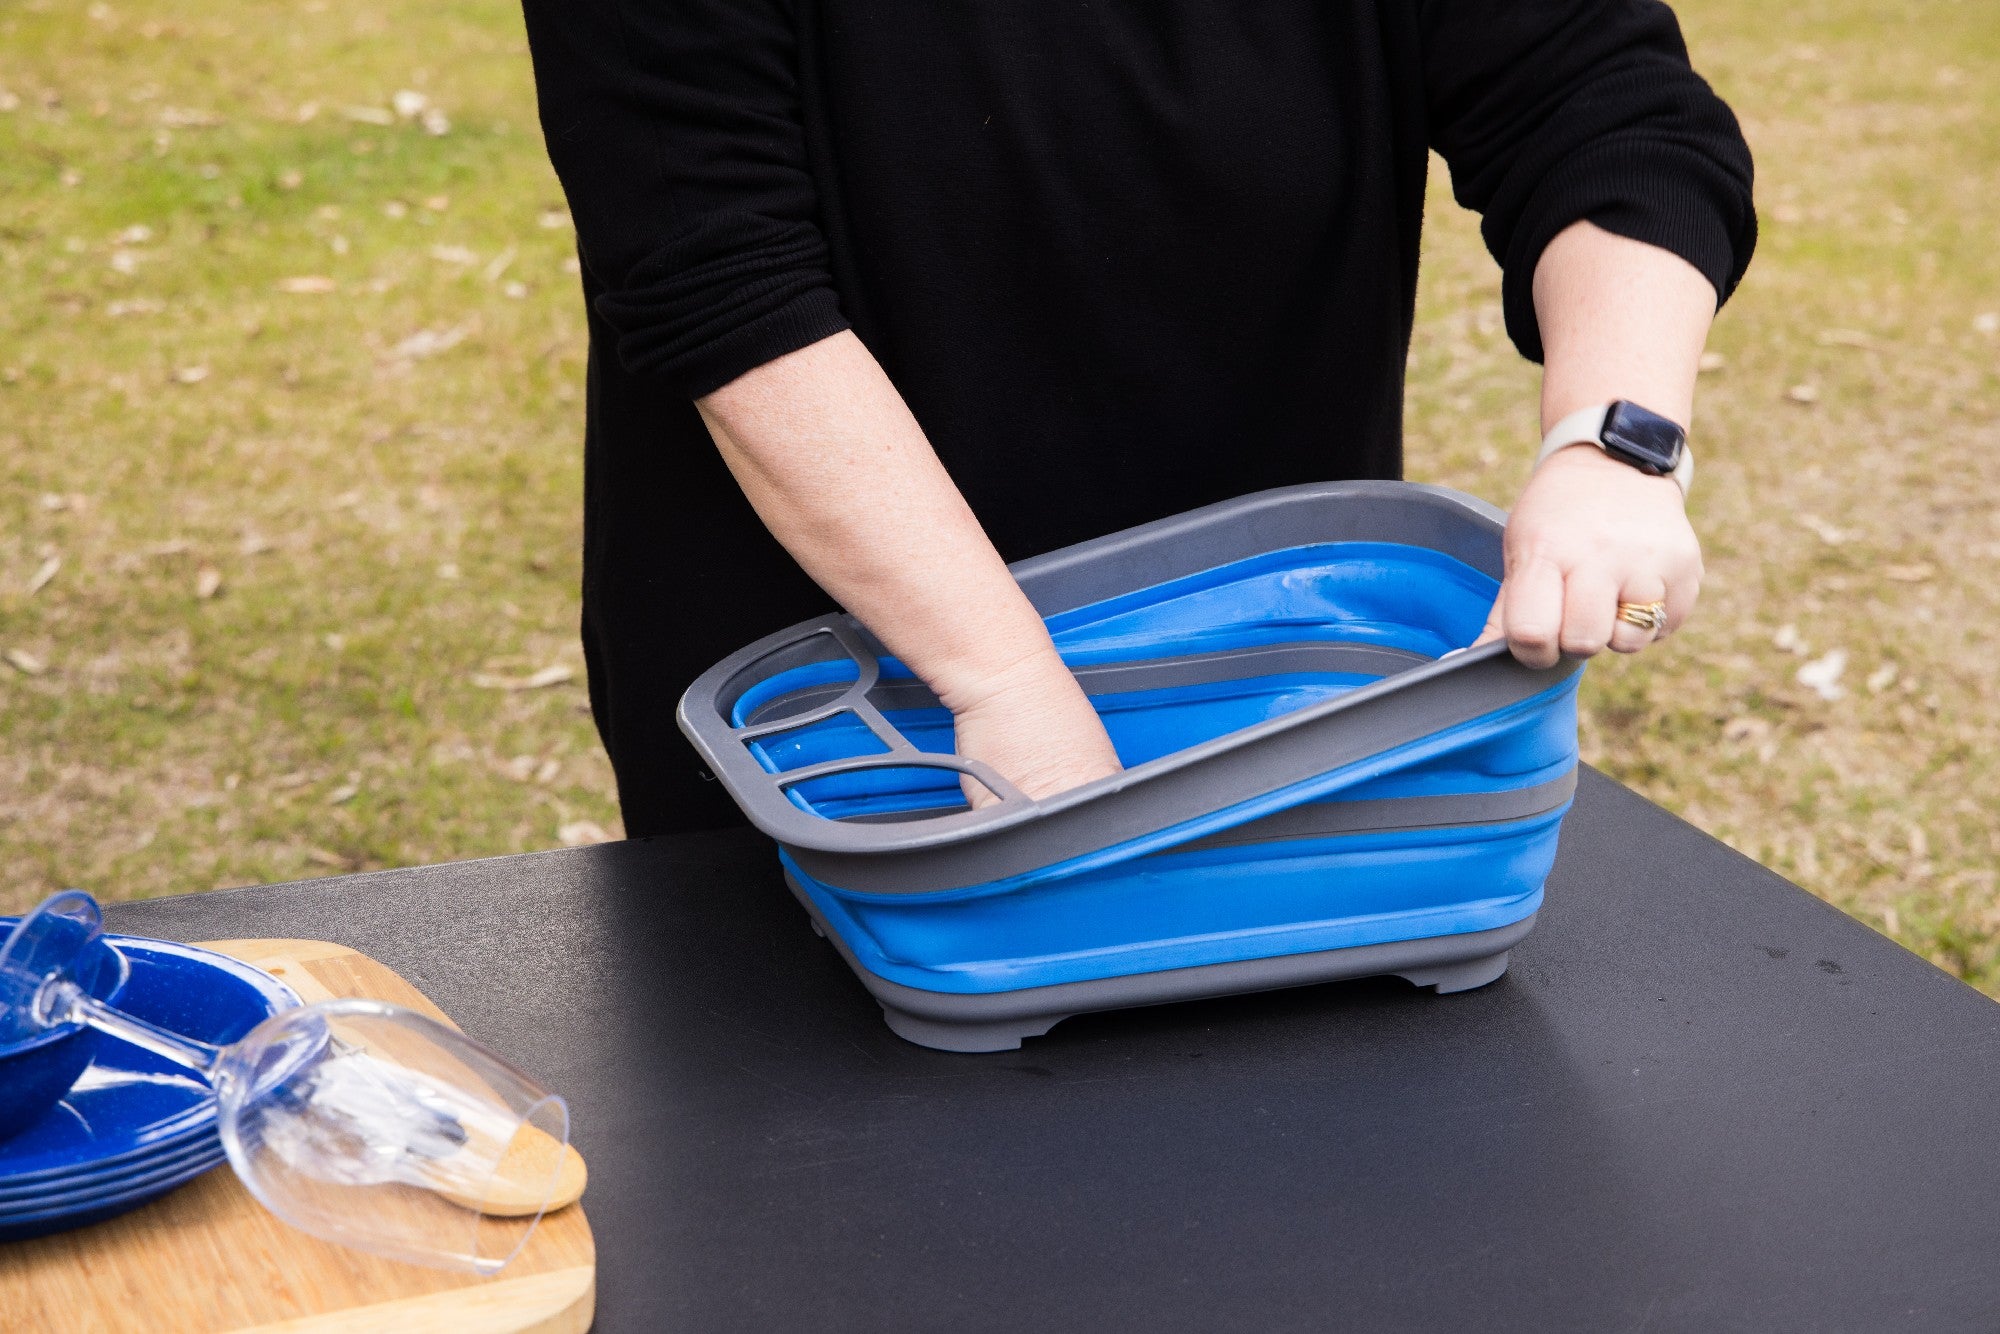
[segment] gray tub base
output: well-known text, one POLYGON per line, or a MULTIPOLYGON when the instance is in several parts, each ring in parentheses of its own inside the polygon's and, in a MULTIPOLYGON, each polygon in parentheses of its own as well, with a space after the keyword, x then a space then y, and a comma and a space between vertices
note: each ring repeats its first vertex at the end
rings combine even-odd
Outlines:
POLYGON ((1443 994, 1470 990, 1498 980, 1507 970, 1510 949, 1533 930, 1536 915, 1490 930, 1200 966, 985 994, 942 993, 908 987, 881 977, 858 962, 838 933, 828 930, 812 902, 787 875, 787 883, 808 913, 815 932, 828 939, 881 1007, 890 1030, 920 1046, 946 1051, 976 1053, 1019 1049, 1025 1038, 1040 1036, 1073 1015, 1377 976, 1396 976, 1443 994))

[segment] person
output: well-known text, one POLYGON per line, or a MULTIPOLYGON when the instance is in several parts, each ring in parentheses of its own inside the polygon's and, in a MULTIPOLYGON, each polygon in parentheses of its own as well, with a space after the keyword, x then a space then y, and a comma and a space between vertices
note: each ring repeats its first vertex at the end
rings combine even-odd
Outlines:
POLYGON ((1585 442, 1541 461, 1510 514, 1503 585, 1488 629, 1526 663, 1640 647, 1685 621, 1699 593, 1701 558, 1677 482, 1595 441, 1613 403, 1657 436, 1689 423, 1697 364, 1712 317, 1743 275, 1755 241, 1751 158, 1732 113, 1692 69, 1673 13, 1650 0, 524 0, 545 140, 576 223, 589 325, 583 626, 590 695, 632 837, 734 821, 736 810, 677 734, 673 708, 689 680, 732 650, 839 601, 928 684, 954 714, 959 748, 1038 797, 1115 772, 1118 757, 1003 562, 1257 489, 1312 480, 1401 476, 1400 424, 1429 151, 1437 149, 1503 271, 1504 324, 1521 353, 1544 364, 1540 414, 1585 442))

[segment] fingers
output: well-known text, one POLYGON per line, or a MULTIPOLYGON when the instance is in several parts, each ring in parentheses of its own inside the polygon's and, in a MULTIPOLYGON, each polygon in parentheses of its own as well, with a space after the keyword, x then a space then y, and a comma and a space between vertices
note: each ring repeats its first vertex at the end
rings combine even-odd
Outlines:
POLYGON ((1691 616, 1696 604, 1704 572, 1698 557, 1692 569, 1677 572, 1668 579, 1663 597, 1666 604, 1666 624, 1657 637, 1664 638, 1672 634, 1691 616))
MULTIPOLYGON (((1626 654, 1636 653, 1654 641, 1660 632, 1639 626, 1616 616, 1614 608, 1614 622, 1608 645, 1613 651, 1626 654)), ((1665 601, 1665 581, 1656 578, 1628 580, 1618 596, 1618 602, 1642 605, 1665 601)))
POLYGON ((1590 657, 1603 650, 1610 642, 1615 624, 1620 581, 1591 569, 1570 570, 1564 589, 1561 646, 1564 653, 1578 657, 1590 657))
POLYGON ((1538 668, 1553 666, 1560 656, 1565 602, 1563 572, 1548 560, 1530 556, 1506 577, 1496 606, 1514 656, 1525 665, 1538 668))
POLYGON ((1699 591, 1699 570, 1668 581, 1656 576, 1641 576, 1621 581, 1586 570, 1563 572, 1549 562, 1529 561, 1505 580, 1476 644, 1506 637, 1516 658, 1529 667, 1551 667, 1560 656, 1591 657, 1607 648, 1623 654, 1635 653, 1669 634, 1690 616, 1699 591), (1646 604, 1658 602, 1666 605, 1665 626, 1654 632, 1618 618, 1619 603, 1646 604))

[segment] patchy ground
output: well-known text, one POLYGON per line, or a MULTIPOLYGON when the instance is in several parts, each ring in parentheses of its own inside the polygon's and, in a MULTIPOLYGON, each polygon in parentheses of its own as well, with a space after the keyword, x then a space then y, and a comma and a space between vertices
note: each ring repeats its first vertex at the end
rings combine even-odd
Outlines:
MULTIPOLYGON (((0 910, 73 882, 117 898, 526 850, 617 833, 611 781, 586 715, 575 639, 582 331, 567 218, 541 151, 517 10, 504 3, 207 6, 184 0, 78 7, 28 0, 0 13, 0 462, 0 910)), ((1680 7, 1699 63, 1741 113, 1758 154, 1766 236, 1750 281, 1717 328, 1696 431, 1702 474, 1693 505, 1712 571, 1700 617, 1664 651, 1592 668, 1586 684, 1586 753, 1617 776, 1990 991, 2000 993, 2000 692, 1994 658, 2000 596, 2000 253, 2000 33, 1986 0, 1837 1, 1793 11, 1695 0, 1680 7)), ((1439 175, 1411 383, 1410 473, 1508 501, 1533 454, 1533 380, 1500 331, 1497 275, 1439 175)))

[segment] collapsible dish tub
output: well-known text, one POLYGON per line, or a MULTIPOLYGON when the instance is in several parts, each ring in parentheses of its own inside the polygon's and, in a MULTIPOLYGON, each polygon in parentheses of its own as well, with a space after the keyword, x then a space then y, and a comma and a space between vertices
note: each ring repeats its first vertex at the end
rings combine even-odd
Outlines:
POLYGON ((1103 719, 1126 770, 1044 801, 1029 800, 983 764, 954 755, 950 713, 852 617, 830 614, 762 639, 703 673, 680 701, 680 726, 753 823, 776 840, 790 886, 906 1039, 951 1051, 1005 1050, 1081 1012, 1387 973, 1445 993, 1483 985, 1504 973, 1510 948, 1531 930, 1575 782, 1577 662, 1530 670, 1497 643, 1473 649, 1502 573, 1502 513, 1462 493, 1405 483, 1354 482, 1283 488, 1200 509, 1021 562, 1012 569, 1103 719), (960 792, 967 776, 999 799, 969 810, 960 792))

